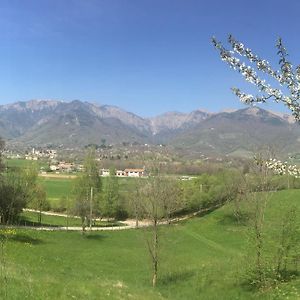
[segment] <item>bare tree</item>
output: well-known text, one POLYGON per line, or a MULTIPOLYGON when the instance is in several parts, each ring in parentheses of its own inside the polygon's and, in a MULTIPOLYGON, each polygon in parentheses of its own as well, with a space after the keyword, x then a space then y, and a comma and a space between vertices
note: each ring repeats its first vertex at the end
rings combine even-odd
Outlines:
POLYGON ((133 213, 135 218, 135 227, 138 228, 139 226, 139 220, 142 216, 143 212, 142 211, 141 196, 142 198, 142 180, 144 179, 136 178, 135 181, 134 190, 132 194, 131 193, 129 201, 133 209, 133 213))
POLYGON ((256 157, 257 166, 256 171, 256 175, 258 179, 258 183, 257 190, 252 192, 250 195, 250 199, 251 199, 254 205, 254 214, 252 222, 252 227, 253 231, 255 255, 256 256, 255 263, 255 271, 259 283, 263 285, 265 277, 265 264, 264 266, 265 261, 263 257, 263 251, 265 246, 264 231, 265 217, 265 213, 268 201, 270 197, 269 189, 268 170, 264 163, 265 159, 260 155, 256 157))
POLYGON ((37 184, 34 190, 34 194, 31 205, 33 206, 35 210, 38 210, 38 222, 41 226, 42 220, 42 211, 47 209, 48 207, 49 209, 49 204, 47 201, 46 196, 46 192, 43 186, 39 184, 37 184))
POLYGON ((106 179, 103 186, 103 189, 101 205, 101 216, 106 217, 107 217, 109 221, 111 217, 116 219, 118 210, 119 198, 120 198, 119 187, 119 183, 118 178, 115 174, 115 168, 110 168, 110 174, 106 179))
POLYGON ((151 257, 153 273, 152 274, 152 284, 154 288, 157 282, 159 263, 159 225, 162 221, 169 220, 171 213, 175 212, 180 207, 178 199, 179 194, 173 192, 176 190, 177 182, 173 180, 173 181, 164 177, 159 174, 155 176, 150 177, 146 185, 142 189, 141 193, 142 197, 142 206, 146 217, 151 221, 152 225, 150 228, 151 232, 151 238, 147 239, 147 244, 149 252, 151 257))

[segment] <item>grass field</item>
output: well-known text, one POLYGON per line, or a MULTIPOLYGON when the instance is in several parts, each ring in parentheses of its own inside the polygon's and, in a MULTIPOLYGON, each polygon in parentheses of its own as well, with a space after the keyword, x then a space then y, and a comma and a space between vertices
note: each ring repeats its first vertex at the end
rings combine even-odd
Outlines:
POLYGON ((62 197, 71 197, 72 193, 74 179, 56 178, 39 178, 39 180, 43 186, 44 186, 46 191, 47 197, 51 205, 55 205, 62 197))
MULTIPOLYGON (((74 184, 74 179, 60 178, 39 177, 39 180, 46 190, 47 198, 52 206, 55 206, 62 197, 72 197, 72 191, 74 184)), ((120 193, 127 194, 134 190, 135 186, 136 180, 135 178, 119 178, 119 189, 120 193)), ((102 183, 105 184, 106 177, 102 178, 102 183)))
MULTIPOLYGON (((42 232, 18 230, 16 235, 9 239, 5 247, 5 255, 6 267, 3 273, 7 275, 6 285, 7 299, 218 299, 299 299, 300 291, 300 279, 288 283, 284 283, 276 290, 266 290, 261 294, 243 286, 243 276, 249 253, 249 244, 247 243, 248 229, 247 225, 237 225, 232 218, 232 209, 229 205, 200 218, 195 218, 177 225, 161 226, 159 282, 155 290, 151 286, 151 265, 145 242, 145 229, 95 233, 84 236, 76 232, 42 232)), ((273 195, 268 205, 267 219, 276 218, 281 215, 285 209, 293 204, 299 206, 300 190, 281 191, 273 195)), ((6 287, 2 284, 2 298, 6 287)))
POLYGON ((8 167, 26 168, 27 167, 36 167, 39 171, 40 167, 43 167, 45 168, 49 165, 45 162, 40 160, 36 161, 31 160, 19 159, 6 159, 4 163, 8 167))

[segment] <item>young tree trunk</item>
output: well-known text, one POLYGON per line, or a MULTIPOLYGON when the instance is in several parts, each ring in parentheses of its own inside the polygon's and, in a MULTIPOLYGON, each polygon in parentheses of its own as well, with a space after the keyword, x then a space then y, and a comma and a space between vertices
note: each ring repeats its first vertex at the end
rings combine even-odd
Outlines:
POLYGON ((86 217, 82 217, 82 234, 86 233, 85 232, 86 224, 86 217))
POLYGON ((42 208, 40 205, 39 209, 38 222, 41 227, 42 215, 42 208))
POLYGON ((155 287, 157 282, 158 268, 158 233, 157 220, 154 220, 154 229, 153 227, 154 232, 153 232, 154 234, 153 239, 154 237, 153 246, 153 257, 152 255, 153 263, 153 271, 152 286, 155 287))
POLYGON ((266 206, 266 199, 260 199, 257 195, 255 201, 256 201, 255 206, 255 219, 254 224, 256 255, 256 270, 260 283, 263 283, 264 277, 263 253, 263 248, 264 244, 263 233, 264 218, 266 206))
POLYGON ((138 212, 137 203, 135 206, 135 227, 138 228, 139 227, 138 212))

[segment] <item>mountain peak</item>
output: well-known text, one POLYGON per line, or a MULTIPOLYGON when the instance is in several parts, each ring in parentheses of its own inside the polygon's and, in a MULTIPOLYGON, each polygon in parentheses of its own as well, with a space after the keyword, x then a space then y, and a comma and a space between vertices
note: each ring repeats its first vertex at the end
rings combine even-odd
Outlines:
POLYGON ((51 108, 55 107, 59 104, 63 102, 64 101, 52 100, 44 100, 34 99, 24 103, 26 103, 26 108, 32 109, 35 110, 40 110, 46 108, 51 108))

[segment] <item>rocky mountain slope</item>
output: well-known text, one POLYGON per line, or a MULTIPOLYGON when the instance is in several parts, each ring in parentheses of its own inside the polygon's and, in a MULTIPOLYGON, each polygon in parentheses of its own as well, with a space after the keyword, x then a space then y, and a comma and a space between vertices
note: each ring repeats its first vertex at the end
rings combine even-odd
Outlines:
POLYGON ((263 146, 267 146, 274 150, 274 152, 279 154, 284 153, 288 153, 293 154, 299 152, 300 146, 300 128, 298 124, 291 123, 284 118, 265 110, 254 107, 243 109, 228 113, 224 112, 216 114, 207 119, 196 126, 180 133, 168 142, 179 147, 188 148, 192 150, 199 149, 205 153, 225 154, 241 156, 248 156, 257 151, 263 146))

